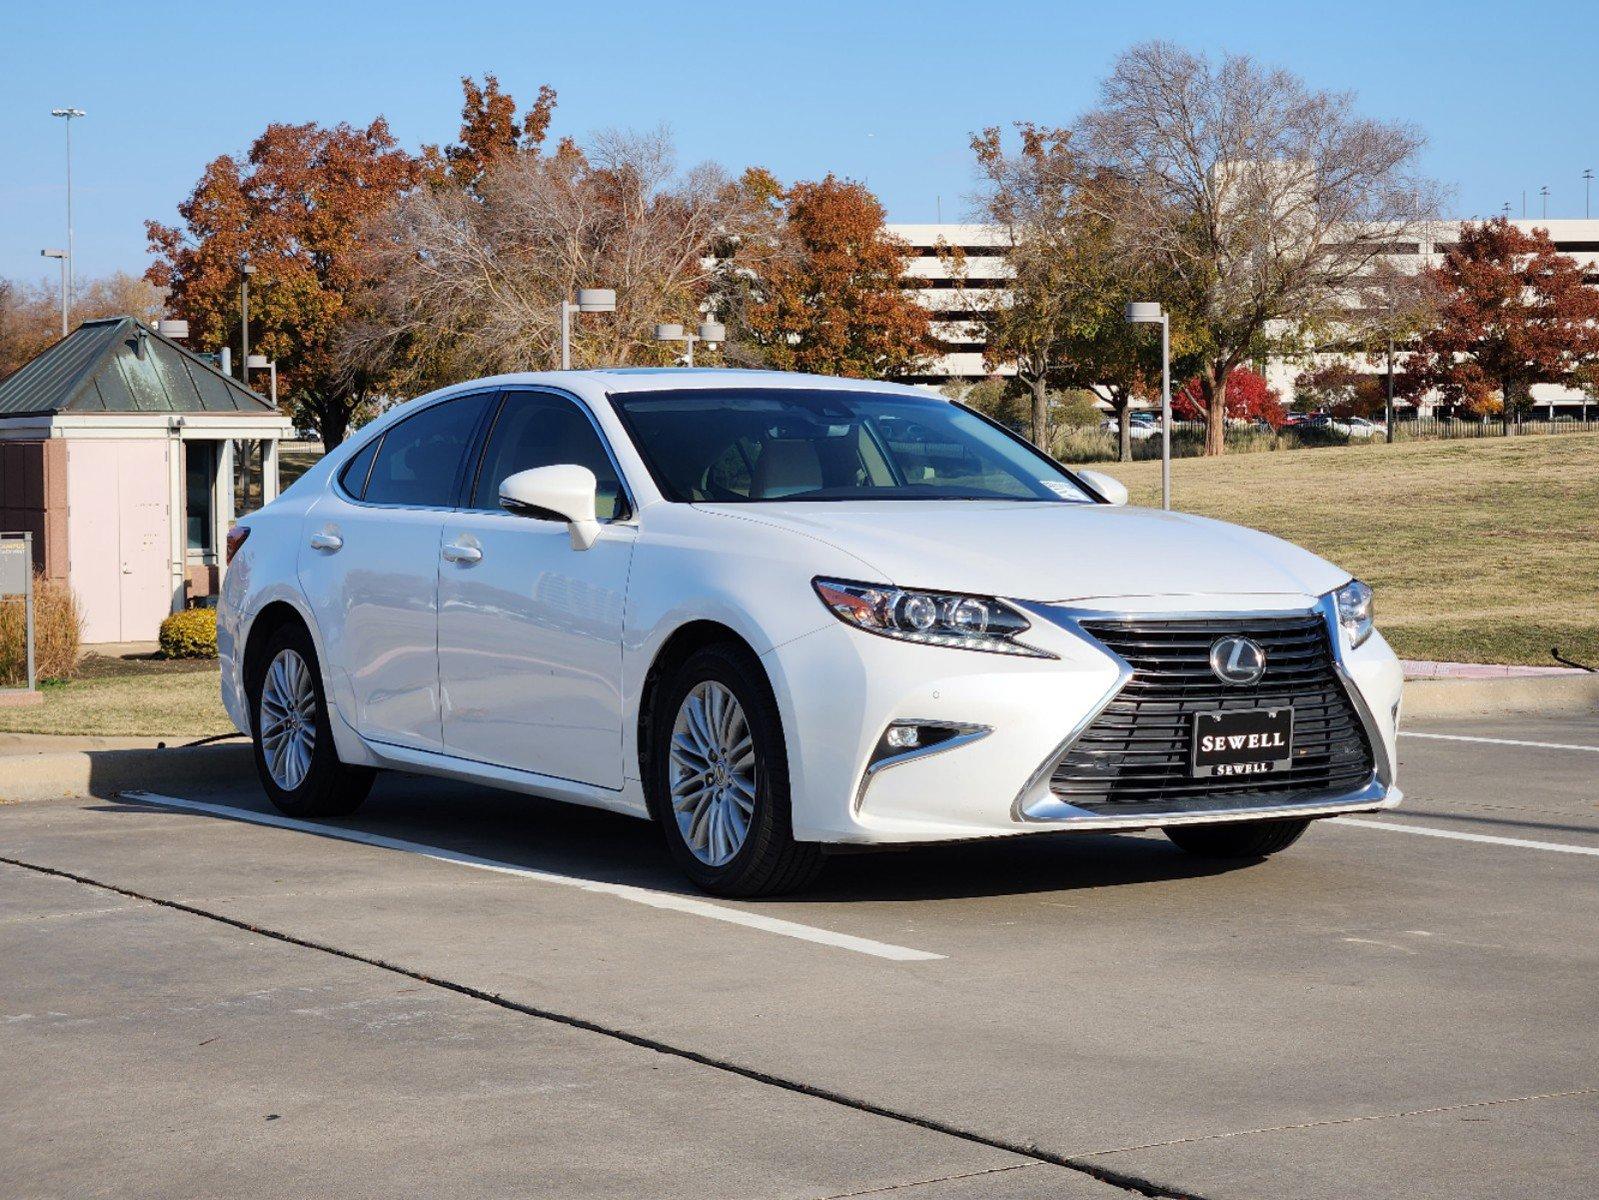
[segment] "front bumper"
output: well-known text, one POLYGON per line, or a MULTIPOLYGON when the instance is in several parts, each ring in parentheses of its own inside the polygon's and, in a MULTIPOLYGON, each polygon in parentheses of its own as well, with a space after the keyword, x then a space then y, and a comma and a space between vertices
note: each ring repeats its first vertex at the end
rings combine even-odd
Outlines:
POLYGON ((1344 791, 1271 796, 1201 811, 1114 813, 1072 807, 1052 792, 1049 778, 1058 759, 1116 696, 1131 674, 1126 663, 1076 626, 1080 619, 1130 616, 1175 620, 1199 615, 1253 617, 1327 612, 1322 601, 1305 596, 1204 597, 1201 614, 1193 597, 1140 597, 1096 602, 1095 607, 1029 606, 1034 625, 1023 640, 1057 655, 1055 659, 1018 658, 910 644, 864 634, 838 623, 774 649, 765 657, 788 734, 795 837, 819 842, 873 844, 953 840, 1065 829, 1108 830, 1288 817, 1316 817, 1393 807, 1401 798, 1394 782, 1394 740, 1402 683, 1399 663, 1379 634, 1351 650, 1331 620, 1332 647, 1339 678, 1360 717, 1372 750, 1374 770, 1360 787, 1344 791), (936 722, 983 732, 870 768, 871 755, 889 724, 907 721, 936 722))

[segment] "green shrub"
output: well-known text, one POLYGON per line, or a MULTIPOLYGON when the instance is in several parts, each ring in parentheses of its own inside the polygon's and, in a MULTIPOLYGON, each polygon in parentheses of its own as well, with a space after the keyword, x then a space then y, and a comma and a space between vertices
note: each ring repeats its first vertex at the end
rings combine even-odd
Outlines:
POLYGON ((168 616, 160 625, 159 640, 162 653, 169 658, 217 658, 216 611, 208 608, 193 608, 168 616))
MULTIPOLYGON (((36 572, 34 582, 35 620, 35 668, 38 679, 70 679, 75 671, 80 654, 82 621, 73 593, 63 582, 47 580, 36 572)), ((24 597, 10 597, 0 602, 0 687, 26 686, 26 619, 24 597)))

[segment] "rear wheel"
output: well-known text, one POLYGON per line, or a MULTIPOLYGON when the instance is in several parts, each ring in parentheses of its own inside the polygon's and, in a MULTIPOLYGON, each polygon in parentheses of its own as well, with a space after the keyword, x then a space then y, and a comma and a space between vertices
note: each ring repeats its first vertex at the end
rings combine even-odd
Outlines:
POLYGON ((799 889, 814 880, 823 863, 818 846, 793 840, 786 749, 776 703, 761 666, 747 650, 732 644, 717 644, 697 650, 662 684, 652 714, 652 750, 647 790, 651 812, 662 830, 674 860, 692 881, 709 892, 730 896, 757 896, 799 889))
POLYGON ((1211 858, 1263 858, 1288 848, 1301 836, 1310 823, 1309 819, 1283 819, 1166 827, 1163 831, 1172 842, 1188 853, 1211 858))
POLYGON ((251 683, 250 701, 254 728, 254 758, 262 785, 273 805, 286 814, 297 817, 327 817, 349 815, 363 803, 375 774, 371 768, 347 766, 338 760, 315 651, 309 633, 299 625, 287 625, 275 632, 264 647, 251 683))

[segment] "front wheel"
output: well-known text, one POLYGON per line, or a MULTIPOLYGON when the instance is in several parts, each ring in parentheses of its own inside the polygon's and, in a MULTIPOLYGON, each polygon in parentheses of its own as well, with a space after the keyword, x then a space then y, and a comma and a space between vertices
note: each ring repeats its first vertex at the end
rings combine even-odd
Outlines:
POLYGON ((1266 857, 1288 848, 1301 836, 1310 823, 1309 819, 1283 819, 1166 827, 1162 830, 1170 840, 1182 850, 1201 857, 1231 859, 1256 859, 1266 857))
POLYGON ((261 655, 261 665, 252 682, 250 698, 254 727, 254 756, 261 784, 275 807, 292 817, 331 817, 352 814, 364 801, 375 776, 371 768, 348 766, 338 760, 314 647, 309 633, 298 625, 288 625, 273 633, 261 655))
POLYGON ((696 885, 715 894, 747 897, 796 890, 813 881, 823 865, 819 847, 793 840, 786 749, 776 702, 761 666, 750 653, 733 644, 717 644, 697 650, 662 684, 652 714, 651 758, 647 792, 652 816, 661 827, 674 860, 696 885))

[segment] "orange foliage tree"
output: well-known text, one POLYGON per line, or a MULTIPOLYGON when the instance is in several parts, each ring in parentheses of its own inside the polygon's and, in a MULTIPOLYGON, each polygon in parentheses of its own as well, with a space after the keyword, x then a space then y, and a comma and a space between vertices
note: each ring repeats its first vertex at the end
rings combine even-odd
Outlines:
MULTIPOLYGON (((905 270, 912 255, 909 246, 885 232, 883 206, 864 185, 830 175, 821 181, 797 183, 770 198, 781 208, 768 233, 745 238, 734 259, 735 273, 742 272, 749 285, 748 302, 740 306, 735 336, 754 346, 763 364, 776 369, 862 377, 886 377, 912 373, 938 349, 931 335, 928 314, 903 288, 905 270)), ((745 175, 746 188, 772 182, 763 171, 745 175)))

